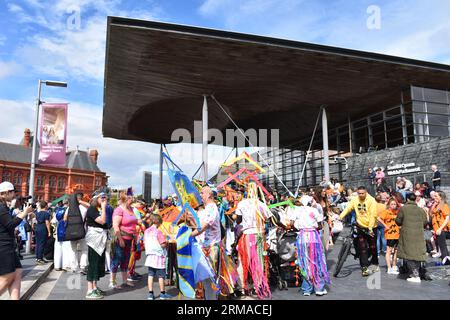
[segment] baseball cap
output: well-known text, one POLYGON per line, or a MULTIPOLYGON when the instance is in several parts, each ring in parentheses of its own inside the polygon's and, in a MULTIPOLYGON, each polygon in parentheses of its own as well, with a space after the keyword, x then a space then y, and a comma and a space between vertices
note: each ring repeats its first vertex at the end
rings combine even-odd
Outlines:
POLYGON ((1 183, 0 184, 0 192, 16 191, 15 190, 15 189, 12 183, 6 181, 1 183))

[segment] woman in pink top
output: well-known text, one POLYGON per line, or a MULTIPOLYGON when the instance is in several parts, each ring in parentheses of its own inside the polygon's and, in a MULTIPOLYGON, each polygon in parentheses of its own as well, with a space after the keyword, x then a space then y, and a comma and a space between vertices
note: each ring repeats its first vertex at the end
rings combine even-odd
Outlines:
POLYGON ((127 195, 124 193, 120 193, 120 205, 114 210, 113 217, 113 225, 116 241, 114 245, 111 260, 111 279, 110 288, 119 289, 122 287, 117 284, 116 278, 118 270, 122 273, 123 285, 126 286, 134 286, 127 282, 128 266, 130 258, 131 247, 133 238, 135 236, 137 224, 138 222, 131 207, 131 203, 133 202, 133 196, 127 195))

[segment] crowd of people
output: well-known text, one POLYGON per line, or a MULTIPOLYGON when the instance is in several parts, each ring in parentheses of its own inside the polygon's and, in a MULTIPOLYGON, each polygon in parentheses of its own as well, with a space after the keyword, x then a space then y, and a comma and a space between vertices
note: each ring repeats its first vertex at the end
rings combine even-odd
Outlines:
POLYGON ((176 284, 184 296, 209 300, 246 295, 266 299, 271 299, 273 289, 272 230, 276 233, 295 232, 295 267, 299 275, 296 283, 305 296, 327 294, 326 286, 330 284, 326 256, 346 223, 356 225, 355 243, 363 277, 380 271, 379 258, 384 254, 388 275, 400 274, 398 258, 403 260, 411 282, 421 282, 423 263, 429 255, 445 264, 450 264, 446 241, 450 236, 450 211, 445 193, 439 190, 440 174, 433 165, 433 188, 425 182, 414 186, 407 178, 398 177, 396 187, 387 186, 382 169, 374 170, 369 168, 368 178, 377 186, 372 196, 365 187, 347 188, 335 179, 325 180, 317 187, 302 190, 297 198, 272 192, 267 196, 253 181, 244 185, 232 185, 220 190, 206 184, 198 188, 203 204, 193 211, 180 212, 181 205, 176 195, 149 203, 137 199, 130 190, 121 193, 115 208, 110 204, 110 196, 101 189, 88 196, 78 191, 50 211, 46 202, 40 201, 35 209, 29 204, 22 203, 15 197, 14 186, 8 182, 0 183, 0 294, 8 289, 12 299, 19 299, 21 275, 20 249, 31 229, 34 235, 36 262, 40 265, 53 259, 55 271, 69 271, 86 275, 88 287, 85 299, 102 299, 106 294, 98 285, 99 280, 109 274, 109 286, 112 291, 132 286, 142 278, 135 270, 137 261, 145 255, 145 265, 148 269, 148 300, 157 299, 153 289, 155 281, 159 286, 159 299, 173 299, 166 291, 166 286, 176 284), (46 258, 46 249, 52 244, 51 258, 46 258))

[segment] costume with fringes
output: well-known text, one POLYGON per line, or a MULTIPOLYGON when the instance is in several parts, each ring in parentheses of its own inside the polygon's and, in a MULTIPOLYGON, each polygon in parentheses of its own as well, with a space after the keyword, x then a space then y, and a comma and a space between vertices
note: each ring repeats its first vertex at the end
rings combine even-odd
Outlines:
POLYGON ((296 242, 297 254, 297 260, 301 275, 305 279, 316 288, 323 288, 324 285, 330 283, 329 273, 328 275, 326 260, 320 236, 316 229, 312 228, 306 228, 299 231, 296 242))
POLYGON ((256 225, 246 225, 247 229, 244 229, 241 237, 238 242, 237 248, 239 260, 242 267, 242 285, 246 291, 248 289, 249 272, 252 279, 253 286, 259 299, 270 299, 272 295, 270 289, 268 282, 268 264, 266 250, 265 232, 264 229, 265 220, 270 217, 270 211, 264 203, 258 200, 257 195, 256 187, 249 183, 248 198, 240 202, 236 211, 236 215, 242 215, 242 223, 251 223, 253 217, 256 225))

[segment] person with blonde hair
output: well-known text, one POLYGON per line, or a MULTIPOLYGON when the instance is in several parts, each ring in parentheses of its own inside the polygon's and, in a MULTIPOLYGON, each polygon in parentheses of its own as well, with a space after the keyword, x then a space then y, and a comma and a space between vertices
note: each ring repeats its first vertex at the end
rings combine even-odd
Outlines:
POLYGON ((111 250, 111 273, 110 288, 116 289, 120 289, 123 287, 117 284, 116 278, 118 270, 122 273, 123 285, 124 286, 134 287, 132 284, 127 282, 128 274, 128 267, 130 259, 132 242, 136 232, 136 228, 138 221, 131 206, 134 201, 134 196, 130 193, 121 192, 120 197, 120 205, 114 210, 113 217, 113 226, 114 232, 111 250))

